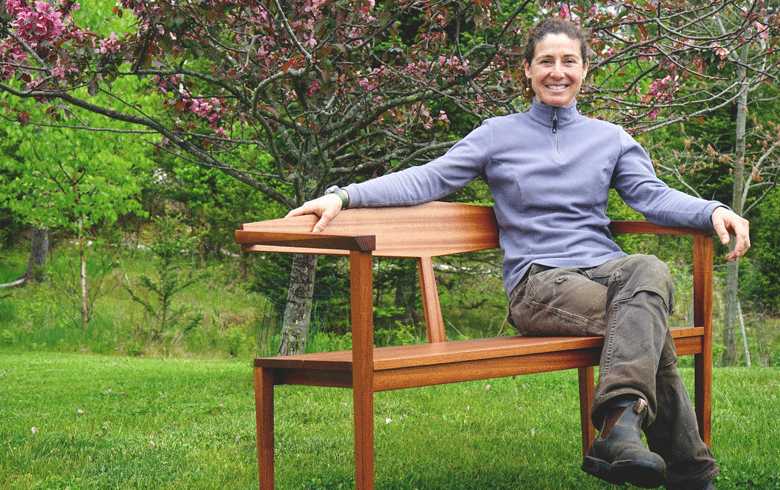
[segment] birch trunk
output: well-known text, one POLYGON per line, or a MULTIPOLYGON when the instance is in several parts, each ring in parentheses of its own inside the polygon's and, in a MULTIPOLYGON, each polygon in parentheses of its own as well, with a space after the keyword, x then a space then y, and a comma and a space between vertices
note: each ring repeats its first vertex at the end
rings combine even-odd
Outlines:
POLYGON ((83 225, 83 217, 80 213, 78 220, 78 238, 80 262, 81 299, 81 307, 82 325, 85 330, 88 328, 89 318, 89 311, 88 290, 86 264, 85 243, 83 225))
MULTIPOLYGON (((745 84, 746 76, 746 66, 750 45, 747 43, 742 46, 737 74, 740 84, 740 92, 737 102, 736 137, 735 167, 733 174, 733 187, 732 210, 742 217, 744 205, 743 195, 744 185, 744 162, 746 139, 746 126, 747 92, 749 87, 745 84)), ((727 264, 727 281, 724 302, 724 323, 723 340, 725 348, 722 358, 724 366, 734 366, 736 352, 735 343, 735 337, 738 285, 739 259, 727 264)), ((736 240, 732 240, 729 245, 729 249, 733 250, 736 240)))

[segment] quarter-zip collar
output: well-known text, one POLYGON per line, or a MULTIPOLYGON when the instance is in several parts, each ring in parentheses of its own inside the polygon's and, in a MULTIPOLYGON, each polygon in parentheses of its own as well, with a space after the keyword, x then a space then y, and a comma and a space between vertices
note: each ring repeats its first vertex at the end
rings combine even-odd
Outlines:
POLYGON ((550 128, 553 133, 557 133, 557 131, 576 120, 580 115, 576 106, 576 102, 564 107, 555 107, 539 102, 535 98, 529 113, 535 121, 545 126, 550 128))

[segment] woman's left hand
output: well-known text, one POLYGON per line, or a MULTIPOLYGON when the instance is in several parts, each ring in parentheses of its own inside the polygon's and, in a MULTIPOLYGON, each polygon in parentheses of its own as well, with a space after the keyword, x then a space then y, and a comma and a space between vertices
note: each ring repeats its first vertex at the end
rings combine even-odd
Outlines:
POLYGON ((736 237, 736 243, 733 250, 728 253, 725 257, 727 261, 733 261, 743 256, 750 247, 749 228, 749 222, 732 211, 724 207, 718 207, 713 212, 711 217, 714 229, 723 245, 729 245, 732 235, 736 237))

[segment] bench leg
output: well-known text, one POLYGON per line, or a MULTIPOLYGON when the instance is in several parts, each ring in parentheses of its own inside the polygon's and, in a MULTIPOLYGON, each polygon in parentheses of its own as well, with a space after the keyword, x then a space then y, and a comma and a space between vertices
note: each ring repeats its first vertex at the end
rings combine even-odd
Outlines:
POLYGON ((259 474, 259 490, 274 490, 274 383, 272 369, 255 368, 255 394, 258 460, 259 474))
POLYGON ((578 368, 581 428, 583 456, 587 455, 589 449, 595 439, 595 430, 590 416, 590 412, 594 397, 594 367, 578 368))
POLYGON ((354 429, 355 451, 355 478, 357 490, 374 490, 374 447, 373 392, 366 390, 355 389, 353 393, 354 405, 354 429))
POLYGON ((704 354, 697 354, 695 357, 695 369, 694 378, 695 388, 694 397, 695 409, 698 425, 700 435, 703 441, 707 446, 711 446, 711 397, 712 375, 712 366, 711 357, 704 354))

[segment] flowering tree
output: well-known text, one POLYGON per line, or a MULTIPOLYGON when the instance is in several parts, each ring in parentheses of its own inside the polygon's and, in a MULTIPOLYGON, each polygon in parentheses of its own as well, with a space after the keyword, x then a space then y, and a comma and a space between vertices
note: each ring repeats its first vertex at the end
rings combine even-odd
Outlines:
MULTIPOLYGON (((448 144, 430 144, 436 130, 447 130, 447 114, 442 110, 446 101, 480 117, 502 110, 513 97, 518 67, 508 65, 509 58, 495 55, 516 43, 518 30, 511 22, 471 41, 466 52, 461 31, 493 26, 489 11, 478 2, 467 6, 452 2, 388 2, 381 8, 368 1, 275 1, 135 2, 126 0, 113 10, 123 16, 126 8, 136 16, 135 32, 101 38, 73 23, 71 14, 78 4, 63 1, 57 10, 45 1, 7 0, 6 36, 1 47, 2 89, 15 96, 50 102, 49 117, 78 108, 159 131, 159 147, 223 170, 289 207, 321 192, 330 183, 348 180, 361 173, 397 168, 428 157, 448 144), (131 96, 112 93, 112 81, 125 76, 140 77, 166 110, 160 117, 151 116, 149 107, 136 107, 131 96), (106 93, 116 97, 97 102, 92 97, 106 93)), ((30 113, 18 112, 17 120, 27 123, 30 113)))
POLYGON ((633 2, 569 2, 561 12, 576 19, 591 32, 595 55, 591 65, 592 78, 585 94, 590 101, 588 112, 603 118, 617 121, 636 133, 643 133, 692 118, 702 117, 735 103, 745 87, 754 89, 778 84, 780 19, 776 5, 762 0, 633 2), (753 46, 750 59, 740 64, 738 48, 747 45, 753 46), (735 78, 733 68, 737 65, 748 67, 743 77, 735 78))
MULTIPOLYGON (((119 121, 157 132, 156 146, 196 164, 219 169, 290 208, 322 193, 329 184, 340 184, 427 160, 451 144, 448 112, 472 115, 476 119, 508 110, 516 94, 520 65, 515 56, 521 40, 518 17, 526 2, 503 16, 486 2, 406 1, 394 2, 305 0, 172 2, 124 0, 112 10, 116 16, 134 15, 133 31, 101 36, 74 22, 76 3, 6 0, 2 17, 4 37, 0 45, 0 88, 9 95, 38 102, 45 110, 24 109, 8 115, 21 123, 63 125, 61 117, 88 112, 107 121, 68 125, 89 129, 112 126, 107 120, 119 121), (139 89, 155 93, 153 102, 139 105, 137 94, 115 90, 119 78, 139 79, 139 89)), ((309 257, 296 259, 290 303, 300 307, 288 309, 289 341, 282 353, 298 351, 305 342, 311 279, 315 265, 309 257)))

